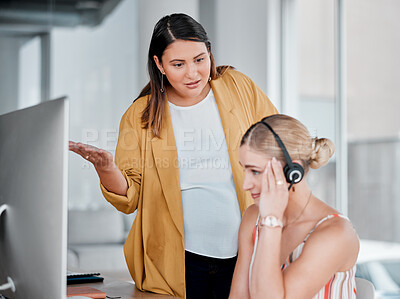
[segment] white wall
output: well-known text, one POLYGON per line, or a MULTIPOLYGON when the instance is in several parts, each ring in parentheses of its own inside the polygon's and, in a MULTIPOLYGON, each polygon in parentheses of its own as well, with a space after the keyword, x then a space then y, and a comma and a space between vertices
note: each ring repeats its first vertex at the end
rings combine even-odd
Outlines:
POLYGON ((7 37, 3 36, 5 37, 0 37, 0 114, 8 113, 18 108, 18 98, 19 86, 18 82, 19 74, 19 51, 21 44, 20 38, 14 37, 7 37))
POLYGON ((40 53, 41 47, 40 37, 37 36, 26 41, 21 47, 19 51, 19 76, 18 80, 19 84, 18 108, 23 108, 35 105, 41 102, 41 55, 40 53))
POLYGON ((7 113, 19 109, 25 108, 39 103, 41 94, 40 89, 40 66, 41 62, 40 55, 40 38, 22 34, 17 36, 0 36, 0 114, 7 113))
MULTIPOLYGON (((238 70, 247 75, 257 83, 268 96, 267 83, 267 5, 267 1, 261 1, 251 0, 247 1, 233 0, 221 0, 216 2, 216 12, 215 35, 216 39, 214 43, 215 57, 217 65, 225 64, 234 66, 238 70)), ((271 99, 275 104, 277 99, 271 99)))
MULTIPOLYGON (((52 54, 51 63, 52 83, 51 94, 53 98, 66 94, 70 100, 70 140, 88 143, 103 148, 113 153, 115 149, 120 118, 136 97, 140 88, 138 84, 138 67, 137 59, 139 51, 138 42, 139 31, 137 17, 137 1, 129 0, 121 3, 105 20, 99 27, 93 28, 54 29, 52 33, 52 54)), ((100 190, 98 177, 93 166, 74 153, 69 154, 69 206, 75 208, 98 207, 109 205, 103 197, 100 190)))

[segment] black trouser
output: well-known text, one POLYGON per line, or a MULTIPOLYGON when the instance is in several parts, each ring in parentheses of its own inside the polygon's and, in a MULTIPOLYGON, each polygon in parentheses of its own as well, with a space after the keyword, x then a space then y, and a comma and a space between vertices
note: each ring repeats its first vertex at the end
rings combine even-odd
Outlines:
POLYGON ((185 251, 186 283, 186 291, 187 299, 224 299, 229 297, 230 288, 237 257, 230 258, 226 259, 212 258, 185 251))

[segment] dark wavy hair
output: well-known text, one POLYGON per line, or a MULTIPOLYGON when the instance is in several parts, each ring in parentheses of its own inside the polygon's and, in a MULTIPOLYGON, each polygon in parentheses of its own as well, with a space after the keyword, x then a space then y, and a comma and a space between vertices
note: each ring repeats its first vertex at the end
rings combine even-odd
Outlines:
POLYGON ((160 92, 162 79, 165 85, 170 85, 166 77, 163 78, 154 60, 154 55, 156 55, 161 63, 162 56, 166 48, 172 43, 177 40, 187 40, 205 43, 211 59, 210 75, 211 79, 217 79, 229 66, 216 67, 213 56, 211 52, 211 44, 208 38, 207 34, 202 25, 188 15, 180 13, 165 16, 158 21, 154 28, 149 48, 147 65, 150 81, 141 91, 138 98, 150 94, 150 98, 141 116, 142 128, 151 129, 154 136, 160 137, 161 132, 165 101, 165 93, 160 92))

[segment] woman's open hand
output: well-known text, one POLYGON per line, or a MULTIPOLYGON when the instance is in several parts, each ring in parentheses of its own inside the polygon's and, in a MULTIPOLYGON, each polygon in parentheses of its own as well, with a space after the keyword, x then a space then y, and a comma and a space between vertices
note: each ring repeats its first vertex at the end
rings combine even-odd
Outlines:
POLYGON ((77 143, 69 140, 69 150, 81 156, 88 161, 92 163, 95 167, 97 171, 107 171, 112 169, 115 165, 113 161, 113 157, 111 153, 93 146, 87 144, 77 143))
POLYGON ((267 165, 263 173, 261 194, 260 195, 259 211, 261 217, 272 215, 281 219, 286 208, 288 201, 289 194, 288 189, 287 182, 286 182, 281 163, 274 158, 270 161, 268 161, 267 165))
POLYGON ((87 144, 78 143, 71 141, 69 143, 69 150, 76 153, 93 164, 99 176, 100 180, 103 185, 108 191, 113 192, 117 194, 126 196, 128 185, 127 181, 121 172, 113 161, 113 157, 111 153, 106 151, 87 144))

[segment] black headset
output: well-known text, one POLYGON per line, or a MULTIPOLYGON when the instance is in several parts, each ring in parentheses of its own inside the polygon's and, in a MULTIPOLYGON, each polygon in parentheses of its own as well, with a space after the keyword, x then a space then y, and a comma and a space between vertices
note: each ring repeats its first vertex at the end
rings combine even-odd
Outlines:
POLYGON ((273 134, 276 140, 284 155, 287 165, 284 166, 283 171, 287 182, 291 184, 290 185, 288 189, 289 191, 292 186, 292 185, 300 182, 304 176, 304 169, 302 165, 301 164, 292 162, 292 160, 287 150, 280 137, 279 137, 268 123, 264 122, 265 118, 259 122, 266 126, 273 134))

